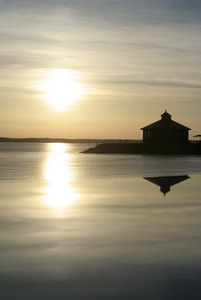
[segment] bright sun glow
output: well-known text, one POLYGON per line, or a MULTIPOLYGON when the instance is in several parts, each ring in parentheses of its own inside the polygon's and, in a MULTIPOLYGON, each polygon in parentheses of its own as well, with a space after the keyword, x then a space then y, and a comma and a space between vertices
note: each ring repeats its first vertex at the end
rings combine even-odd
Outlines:
POLYGON ((48 185, 45 187, 44 194, 44 200, 45 204, 53 208, 57 215, 60 215, 64 213, 66 207, 70 205, 75 201, 81 197, 77 194, 71 183, 73 181, 73 177, 71 169, 71 156, 67 152, 67 144, 50 144, 50 151, 48 155, 45 167, 45 178, 48 185))
POLYGON ((85 90, 83 85, 79 81, 79 79, 75 72, 70 70, 60 69, 54 69, 44 74, 44 81, 43 79, 37 88, 42 92, 42 96, 43 100, 47 101, 49 105, 51 105, 55 110, 62 111, 75 103, 81 96, 85 94, 85 90))

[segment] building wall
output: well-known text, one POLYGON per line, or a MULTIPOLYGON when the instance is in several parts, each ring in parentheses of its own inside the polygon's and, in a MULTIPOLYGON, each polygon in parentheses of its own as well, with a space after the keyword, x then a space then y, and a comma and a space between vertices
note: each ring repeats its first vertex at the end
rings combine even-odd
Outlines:
POLYGON ((186 143, 188 140, 188 130, 170 130, 172 129, 163 130, 161 129, 155 130, 145 129, 147 130, 143 130, 143 141, 146 143, 178 143, 176 144, 186 143))

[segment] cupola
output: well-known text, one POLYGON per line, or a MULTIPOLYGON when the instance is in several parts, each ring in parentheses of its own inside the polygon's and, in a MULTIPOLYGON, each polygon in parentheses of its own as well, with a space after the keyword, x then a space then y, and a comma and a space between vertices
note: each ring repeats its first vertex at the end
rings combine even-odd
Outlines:
POLYGON ((171 116, 165 109, 165 111, 161 116, 162 121, 164 119, 166 119, 171 120, 171 116))

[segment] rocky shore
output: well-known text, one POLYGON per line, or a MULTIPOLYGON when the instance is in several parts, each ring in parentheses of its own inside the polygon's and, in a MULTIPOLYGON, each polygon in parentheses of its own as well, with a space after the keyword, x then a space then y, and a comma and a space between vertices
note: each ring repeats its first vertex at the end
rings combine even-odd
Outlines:
POLYGON ((90 153, 111 154, 153 154, 180 155, 180 154, 187 155, 200 155, 201 153, 201 143, 199 143, 195 144, 190 142, 184 145, 173 145, 175 144, 167 145, 148 145, 141 143, 106 143, 100 144, 94 147, 95 148, 90 148, 83 151, 82 153, 90 153))

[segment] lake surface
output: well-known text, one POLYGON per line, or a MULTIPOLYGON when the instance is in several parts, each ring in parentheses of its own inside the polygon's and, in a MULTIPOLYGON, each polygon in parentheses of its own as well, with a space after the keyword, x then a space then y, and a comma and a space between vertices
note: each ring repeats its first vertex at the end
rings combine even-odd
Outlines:
POLYGON ((182 299, 201 300, 201 157, 197 156, 114 155, 81 154, 80 151, 92 146, 88 144, 43 144, 21 143, 0 143, 0 288, 2 300, 39 300, 90 299, 123 300, 132 299, 141 300, 182 299))

